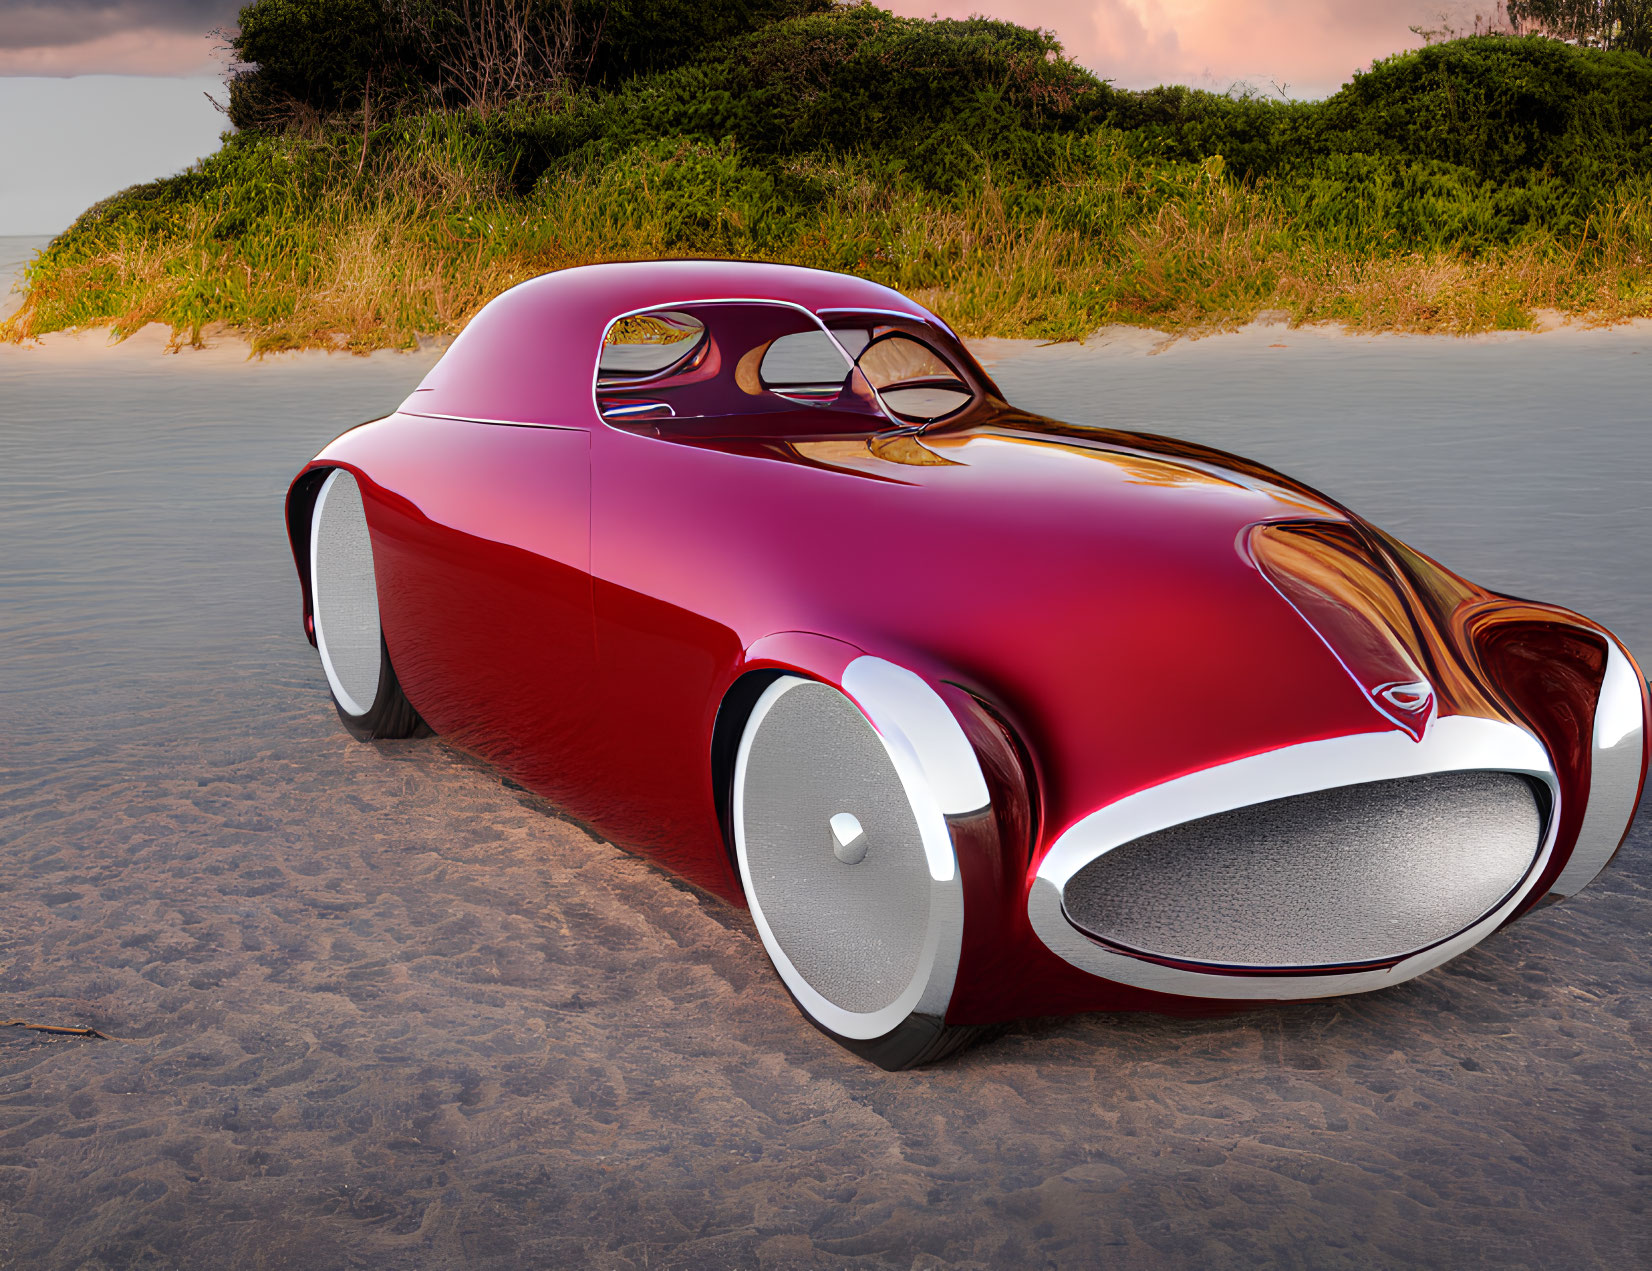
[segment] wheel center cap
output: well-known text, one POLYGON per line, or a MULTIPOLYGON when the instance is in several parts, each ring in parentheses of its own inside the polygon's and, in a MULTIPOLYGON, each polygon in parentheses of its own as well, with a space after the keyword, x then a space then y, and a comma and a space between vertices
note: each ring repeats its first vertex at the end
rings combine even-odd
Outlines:
POLYGON ((847 812, 839 812, 829 818, 834 855, 845 864, 855 864, 864 859, 868 848, 867 836, 857 817, 847 812))

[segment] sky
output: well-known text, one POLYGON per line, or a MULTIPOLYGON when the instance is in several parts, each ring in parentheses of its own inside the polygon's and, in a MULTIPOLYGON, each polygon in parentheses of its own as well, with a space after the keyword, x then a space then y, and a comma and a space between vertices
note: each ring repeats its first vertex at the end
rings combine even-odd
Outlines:
POLYGON ((214 70, 208 32, 217 27, 233 26, 240 4, 231 0, 0 0, 0 76, 61 76, 99 74, 155 76, 198 76, 214 70))
POLYGON ((1393 0, 1374 4, 1367 0, 916 0, 881 0, 882 6, 907 15, 963 17, 978 13, 1055 31, 1069 56, 1121 88, 1145 88, 1173 82, 1225 92, 1237 82, 1299 98, 1327 96, 1374 60, 1422 42, 1408 30, 1413 24, 1435 29, 1446 22, 1472 30, 1475 11, 1490 14, 1496 0, 1393 0))
MULTIPOLYGON (((61 232, 83 207, 134 182, 174 173, 215 149, 226 123, 204 94, 223 96, 213 28, 234 25, 237 0, 0 0, 0 236, 61 232)), ((908 15, 966 16, 977 13, 1055 30, 1071 57, 1123 88, 1180 83, 1223 91, 1237 84, 1296 97, 1325 96, 1374 59, 1419 43, 1409 25, 1439 26, 1441 17, 1472 28, 1474 12, 1491 10, 1490 0, 1176 0, 882 0, 883 6, 908 15)))

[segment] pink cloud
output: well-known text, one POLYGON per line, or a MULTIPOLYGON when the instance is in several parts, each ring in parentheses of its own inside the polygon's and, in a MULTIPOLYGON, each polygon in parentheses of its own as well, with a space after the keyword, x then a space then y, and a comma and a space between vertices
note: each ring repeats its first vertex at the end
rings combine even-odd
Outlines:
POLYGON ((222 68, 211 52, 217 41, 198 33, 140 28, 114 32, 77 43, 0 49, 0 76, 64 76, 100 74, 163 76, 197 76, 215 73, 222 68))
POLYGON ((1421 43, 1408 26, 1418 23, 1437 27, 1442 12, 1458 25, 1472 28, 1474 11, 1490 13, 1496 0, 1404 0, 1398 5, 1372 5, 1366 0, 942 0, 884 0, 885 6, 905 15, 959 17, 977 14, 1053 29, 1072 58, 1122 87, 1137 88, 1175 82, 1222 90, 1241 80, 1268 91, 1271 84, 1287 85, 1292 97, 1328 94, 1374 60, 1421 43))

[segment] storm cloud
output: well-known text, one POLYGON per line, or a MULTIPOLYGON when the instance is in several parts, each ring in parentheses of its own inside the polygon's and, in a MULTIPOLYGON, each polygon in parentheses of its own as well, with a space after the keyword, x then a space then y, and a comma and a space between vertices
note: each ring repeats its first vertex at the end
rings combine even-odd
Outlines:
POLYGON ((177 76, 211 73, 214 68, 213 49, 218 42, 208 34, 215 28, 233 26, 240 6, 237 0, 0 0, 0 75, 68 76, 103 73, 177 76))
POLYGON ((19 49, 81 44, 124 32, 143 31, 205 35, 213 28, 232 24, 241 5, 233 0, 50 0, 49 4, 28 0, 0 0, 0 48, 19 49))

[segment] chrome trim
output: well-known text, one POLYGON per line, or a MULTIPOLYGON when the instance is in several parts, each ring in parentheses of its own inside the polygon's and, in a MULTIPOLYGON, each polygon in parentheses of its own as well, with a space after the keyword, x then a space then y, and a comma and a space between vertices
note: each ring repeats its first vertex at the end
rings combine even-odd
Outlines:
MULTIPOLYGON (((680 373, 688 363, 697 362, 703 354, 709 335, 703 323, 699 323, 699 334, 692 347, 666 366, 654 371, 628 377, 618 382, 610 380, 607 385, 610 389, 643 386, 680 373)), ((599 389, 604 385, 601 376, 601 350, 606 347, 606 336, 614 324, 623 319, 617 318, 610 321, 604 330, 602 343, 599 347, 597 385, 599 389)), ((643 311, 648 314, 659 314, 661 310, 653 308, 643 311)))
MULTIPOLYGON (((911 758, 934 793, 943 815, 967 815, 984 809, 991 800, 973 748, 950 709, 922 678, 909 670, 879 658, 862 655, 849 664, 842 676, 842 690, 859 705, 888 744, 910 746, 911 758)), ((932 858, 932 869, 942 868, 932 858)))
POLYGON ((666 416, 675 417, 675 412, 668 402, 641 402, 610 408, 602 413, 604 419, 619 417, 628 418, 645 413, 663 412, 666 416))
POLYGON ((890 316, 925 325, 936 325, 939 320, 928 315, 878 307, 832 306, 813 311, 818 315, 837 314, 864 314, 890 316))
MULTIPOLYGON (((816 310, 816 316, 823 320, 827 314, 876 315, 898 318, 921 327, 933 327, 943 332, 968 354, 963 341, 938 315, 905 313, 894 309, 835 306, 816 310)), ((981 399, 981 392, 970 387, 968 403, 944 414, 927 420, 917 421, 900 416, 886 405, 879 390, 866 378, 867 384, 877 398, 880 409, 894 422, 920 432, 974 406, 981 399)), ((969 388, 968 382, 953 367, 955 380, 969 388)), ((947 358, 937 352, 943 362, 947 362, 947 358)), ((868 348, 877 340, 868 341, 868 348)), ((858 369, 858 357, 853 360, 858 369)))
POLYGON ((1569 860, 1550 890, 1562 897, 1573 896, 1599 875, 1615 855, 1635 814, 1645 744, 1644 715, 1646 686, 1615 639, 1608 638, 1607 664, 1599 692, 1592 736, 1591 775, 1588 805, 1569 860))
POLYGON ((892 1003, 874 1012, 849 1012, 827 1000, 801 976, 777 942, 758 904, 744 845, 744 784, 755 727, 785 692, 810 681, 789 674, 774 681, 759 699, 745 728, 735 760, 732 819, 741 881, 762 942, 783 982, 806 1012, 819 1023, 844 1037, 865 1041, 886 1035, 914 1012, 944 1018, 956 980, 964 922, 963 892, 945 809, 964 792, 987 789, 973 750, 946 704, 918 675, 880 659, 863 656, 849 664, 842 689, 866 715, 883 744, 915 815, 931 876, 929 921, 924 950, 912 981, 892 1003), (953 770, 966 760, 966 773, 953 770), (943 713, 955 736, 940 721, 943 713))
POLYGON ((1533 735, 1509 723, 1463 716, 1438 717, 1420 741, 1399 730, 1352 735, 1281 748, 1194 773, 1132 794, 1080 819, 1058 837, 1038 867, 1028 898, 1028 917, 1044 944, 1073 966, 1106 979, 1166 994, 1217 999, 1302 999, 1369 991, 1404 982, 1458 955, 1494 931, 1530 892, 1553 853, 1560 808, 1560 787, 1546 751, 1533 735), (1524 878, 1496 908, 1459 934, 1383 968, 1312 974, 1255 975, 1207 973, 1168 966, 1115 951, 1079 931, 1066 916, 1061 896, 1070 877, 1102 854, 1151 833, 1222 812, 1336 787, 1442 772, 1469 770, 1506 771, 1542 780, 1549 791, 1550 805, 1543 844, 1524 878))
POLYGON ((403 405, 397 412, 402 415, 423 418, 501 426, 539 428, 564 431, 587 431, 577 425, 562 425, 531 421, 499 419, 410 410, 403 405))

